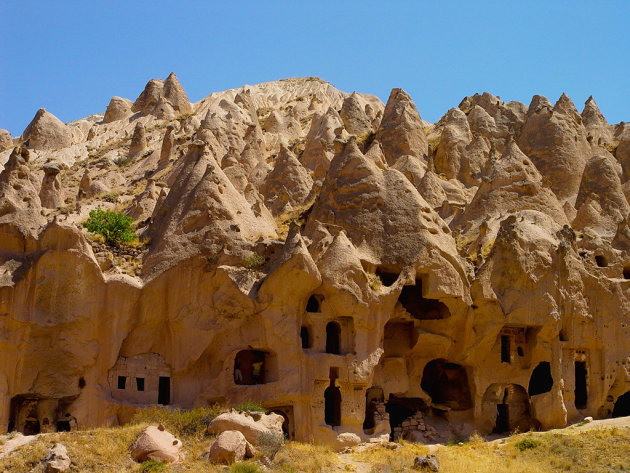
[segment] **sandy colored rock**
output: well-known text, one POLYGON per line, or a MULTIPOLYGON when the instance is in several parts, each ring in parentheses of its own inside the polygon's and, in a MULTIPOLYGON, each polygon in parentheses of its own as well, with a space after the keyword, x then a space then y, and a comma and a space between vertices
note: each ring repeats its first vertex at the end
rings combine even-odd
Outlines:
POLYGON ((142 154, 146 150, 147 146, 147 142, 146 131, 144 125, 140 122, 138 122, 135 127, 134 130, 129 148, 129 157, 136 157, 142 154))
POLYGON ((227 431, 237 431, 242 434, 247 441, 255 446, 259 444, 261 434, 274 434, 282 436, 282 424, 283 420, 282 416, 274 413, 266 414, 259 412, 238 412, 232 411, 221 414, 211 421, 208 427, 208 433, 213 434, 218 434, 227 431))
POLYGON ((180 115, 192 112, 192 107, 185 92, 175 74, 171 73, 165 81, 157 79, 153 79, 148 82, 144 90, 131 107, 131 111, 143 115, 153 115, 159 119, 173 119, 180 115))
MULTIPOLYGON (((0 152, 0 427, 28 434, 126 423, 140 407, 158 404, 188 408, 256 402, 272 413, 274 436, 334 446, 344 432, 366 444, 388 438, 434 443, 471 435, 554 428, 589 417, 608 418, 627 412, 630 388, 628 283, 630 264, 628 123, 609 125, 591 100, 580 116, 565 96, 555 106, 537 95, 529 107, 485 93, 467 97, 434 125, 423 121, 408 95, 395 89, 386 107, 375 96, 340 91, 319 78, 296 78, 214 92, 188 108, 175 78, 150 82, 131 111, 108 123, 100 113, 66 124, 74 143, 64 148, 30 150, 25 146, 0 152), (133 215, 139 242, 115 247, 101 243, 81 225, 97 207, 133 215), (129 146, 139 122, 145 128, 144 147, 136 159, 128 159, 129 146), (42 208, 57 183, 62 182, 63 205, 42 208), (48 183, 45 168, 53 164, 63 171, 48 183)), ((234 429, 260 423, 254 413, 234 429)))
POLYGON ((43 461, 44 469, 44 473, 62 473, 68 470, 71 465, 71 460, 68 455, 65 445, 61 443, 57 443, 49 449, 43 461))
POLYGON ((393 164, 400 156, 405 155, 413 156, 424 161, 428 151, 427 142, 424 131, 424 125, 415 105, 407 93, 400 89, 392 89, 391 93, 386 105, 379 129, 376 134, 376 138, 382 145, 388 163, 393 164))
POLYGON ((580 116, 568 96, 564 93, 553 107, 544 97, 534 96, 527 113, 527 117, 517 141, 520 149, 527 155, 545 178, 549 180, 550 187, 562 203, 567 200, 573 203, 578 193, 581 176, 587 161, 590 157, 590 146, 587 140, 587 133, 580 116))
POLYGON ((161 426, 150 426, 144 429, 139 435, 130 448, 130 453, 133 459, 140 463, 147 461, 157 461, 166 463, 175 462, 179 459, 179 450, 182 445, 181 441, 177 439, 161 426))
POLYGON ((228 430, 220 433, 210 447, 208 451, 209 459, 215 463, 230 464, 241 461, 246 458, 255 456, 256 452, 255 448, 247 441, 245 437, 240 431, 228 430))
POLYGON ((53 164, 43 165, 44 175, 39 194, 42 207, 53 209, 63 205, 63 195, 61 185, 61 181, 59 177, 60 170, 59 167, 53 164))
POLYGON ((115 96, 110 101, 108 105, 103 119, 103 123, 109 123, 129 117, 132 114, 131 109, 133 103, 128 99, 123 98, 115 96))
POLYGON ((8 131, 3 129, 0 129, 0 151, 9 148, 13 143, 12 137, 8 131))
POLYGON ((28 147, 37 150, 55 150, 72 145, 72 133, 68 127, 56 117, 45 109, 42 108, 38 110, 33 119, 23 132, 21 139, 28 142, 28 147))

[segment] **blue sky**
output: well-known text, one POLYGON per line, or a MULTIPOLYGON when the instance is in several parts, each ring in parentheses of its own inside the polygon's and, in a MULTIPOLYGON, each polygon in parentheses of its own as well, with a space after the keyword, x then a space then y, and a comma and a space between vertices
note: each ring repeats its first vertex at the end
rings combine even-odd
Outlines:
POLYGON ((467 95, 488 91, 506 100, 519 100, 528 104, 534 94, 544 95, 554 102, 565 91, 581 110, 584 102, 592 93, 609 122, 630 121, 630 1, 591 2, 581 1, 435 1, 383 2, 361 1, 235 1, 207 2, 73 1, 39 2, 3 0, 0 4, 0 58, 0 127, 19 135, 41 106, 65 121, 104 111, 112 95, 135 99, 150 78, 164 78, 174 70, 193 102, 213 92, 286 77, 320 76, 342 90, 372 93, 386 101, 392 87, 402 87, 411 94, 423 118, 433 122, 467 95))

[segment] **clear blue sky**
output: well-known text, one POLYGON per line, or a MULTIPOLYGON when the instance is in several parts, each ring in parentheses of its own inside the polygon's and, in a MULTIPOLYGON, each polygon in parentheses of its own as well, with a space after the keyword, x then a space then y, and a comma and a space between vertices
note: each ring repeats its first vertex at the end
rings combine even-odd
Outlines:
POLYGON ((610 122, 630 121, 630 2, 625 0, 602 2, 540 0, 471 2, 429 1, 253 1, 249 2, 137 1, 60 1, 40 2, 3 0, 0 4, 0 127, 19 135, 41 106, 65 121, 104 111, 112 95, 135 99, 150 78, 164 78, 174 70, 193 102, 213 92, 286 77, 320 76, 342 90, 377 94, 385 102, 393 86, 408 90, 424 119, 435 121, 467 95, 488 91, 506 100, 529 102, 533 94, 543 94, 554 102, 564 90, 580 110, 591 93, 610 122))

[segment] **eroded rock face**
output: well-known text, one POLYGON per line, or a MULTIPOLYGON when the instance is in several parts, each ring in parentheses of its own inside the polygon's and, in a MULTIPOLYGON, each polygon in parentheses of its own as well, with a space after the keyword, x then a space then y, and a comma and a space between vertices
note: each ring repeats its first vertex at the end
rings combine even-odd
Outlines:
POLYGON ((66 147, 72 145, 72 133, 68 126, 63 123, 56 117, 45 109, 40 108, 33 119, 23 132, 22 137, 23 142, 28 140, 28 147, 38 150, 54 150, 66 147))
POLYGON ((129 99, 118 97, 113 97, 110 101, 107 108, 103 119, 103 123, 109 123, 129 117, 132 113, 131 108, 133 104, 129 99))
POLYGON ((139 435, 130 448, 130 453, 133 459, 140 463, 145 461, 174 462, 179 459, 179 453, 182 443, 161 426, 150 426, 144 429, 139 435))
POLYGON ((185 92, 175 74, 171 73, 165 81, 154 79, 148 82, 142 94, 136 99, 131 108, 132 112, 144 115, 153 115, 160 119, 171 119, 183 114, 187 114, 192 112, 192 107, 185 92))
MULTIPOLYGON (((268 415, 227 413, 231 420, 214 432, 239 431, 252 444, 263 432, 336 446, 386 436, 428 442, 447 440, 449 436, 555 427, 586 416, 607 417, 622 409, 629 382, 630 181, 630 126, 608 124, 592 99, 580 115, 566 96, 554 105, 539 95, 527 106, 485 93, 467 97, 434 125, 424 122, 407 93, 394 88, 386 106, 371 95, 343 93, 318 78, 291 79, 217 92, 191 105, 173 75, 165 81, 151 81, 131 108, 125 99, 113 99, 105 114, 46 128, 43 112, 26 145, 1 152, 0 206, 0 427, 30 434, 126 422, 138 406, 160 404, 188 407, 256 401, 272 412, 268 415), (140 239, 134 246, 112 247, 95 241, 80 224, 98 207, 132 215, 140 239)), ((239 459, 242 442, 234 441, 225 449, 239 459)), ((175 446, 163 445, 169 459, 175 446)))

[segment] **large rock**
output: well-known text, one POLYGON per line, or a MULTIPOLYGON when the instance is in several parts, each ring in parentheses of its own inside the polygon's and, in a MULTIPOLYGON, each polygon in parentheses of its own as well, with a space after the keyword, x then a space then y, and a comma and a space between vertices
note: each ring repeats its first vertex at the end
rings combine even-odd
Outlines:
POLYGON ((60 443, 57 443, 49 449, 43 461, 44 469, 44 473, 62 473, 66 471, 70 468, 71 462, 64 444, 60 443))
POLYGON ((71 145, 73 137, 70 128, 45 109, 42 108, 38 110, 33 119, 23 132, 22 139, 24 141, 28 140, 28 147, 37 150, 52 150, 64 148, 71 145))
POLYGON ((240 431, 231 430, 222 432, 210 446, 208 453, 210 460, 216 463, 230 464, 241 461, 245 458, 255 456, 256 452, 255 448, 248 442, 243 434, 240 431))
POLYGON ((174 73, 171 73, 165 81, 153 79, 148 82, 144 90, 131 107, 131 111, 143 115, 153 115, 160 119, 171 119, 183 114, 187 114, 192 112, 192 107, 185 92, 174 73))
POLYGON ((123 98, 115 96, 110 101, 107 107, 103 120, 105 124, 109 123, 129 117, 131 114, 131 107, 133 103, 128 99, 123 98))
POLYGON ((391 91, 378 131, 375 138, 381 143, 388 163, 393 164, 401 155, 409 155, 425 161, 428 150, 428 145, 424 130, 424 124, 413 101, 405 91, 396 88, 391 91))
POLYGON ((58 166, 53 164, 48 164, 43 166, 44 174, 39 195, 42 207, 53 209, 63 205, 63 195, 61 187, 61 181, 59 177, 60 170, 58 166))
POLYGON ((8 148, 12 145, 13 141, 11 137, 11 135, 7 130, 1 129, 0 130, 0 151, 1 151, 8 148))
POLYGON ((279 435, 283 435, 282 427, 283 417, 274 413, 266 414, 259 412, 241 412, 231 411, 220 415, 211 421, 208 427, 208 433, 215 434, 230 430, 235 430, 241 432, 249 442, 255 445, 259 444, 259 435, 269 433, 279 435))
POLYGON ((162 425, 156 426, 150 426, 144 429, 130 447, 130 452, 133 459, 140 463, 148 460, 164 462, 176 462, 179 458, 179 451, 182 445, 181 441, 164 429, 162 425))

